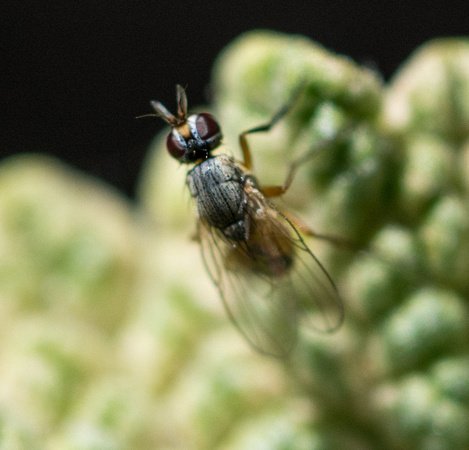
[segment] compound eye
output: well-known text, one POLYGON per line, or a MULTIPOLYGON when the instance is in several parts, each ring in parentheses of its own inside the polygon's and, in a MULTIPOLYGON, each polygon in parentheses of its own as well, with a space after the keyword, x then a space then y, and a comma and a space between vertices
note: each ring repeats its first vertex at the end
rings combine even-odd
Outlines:
POLYGON ((211 114, 205 113, 201 113, 197 115, 196 124, 196 128, 199 135, 202 140, 206 140, 211 138, 220 133, 220 127, 211 114))
POLYGON ((170 155, 179 160, 180 159, 186 154, 186 147, 172 132, 168 134, 166 142, 167 149, 170 154, 170 155))

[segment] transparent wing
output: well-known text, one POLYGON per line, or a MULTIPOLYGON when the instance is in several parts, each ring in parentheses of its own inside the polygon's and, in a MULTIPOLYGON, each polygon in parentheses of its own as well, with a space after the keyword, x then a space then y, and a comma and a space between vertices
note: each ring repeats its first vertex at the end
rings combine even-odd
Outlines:
POLYGON ((199 220, 198 232, 204 264, 218 290, 229 317, 251 345, 260 352, 279 357, 287 356, 297 340, 298 320, 306 318, 315 329, 323 331, 332 331, 338 328, 343 320, 343 305, 332 279, 307 246, 294 225, 259 192, 249 192, 245 219, 249 229, 249 238, 244 242, 235 242, 228 239, 217 229, 199 220))

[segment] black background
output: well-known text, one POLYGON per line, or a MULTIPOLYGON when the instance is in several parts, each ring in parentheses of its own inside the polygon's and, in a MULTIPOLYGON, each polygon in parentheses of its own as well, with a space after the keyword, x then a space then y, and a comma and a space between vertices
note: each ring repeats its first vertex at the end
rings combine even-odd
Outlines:
POLYGON ((113 1, 72 2, 13 2, 2 14, 2 53, 0 158, 18 152, 41 152, 55 155, 76 167, 109 181, 131 196, 145 153, 152 136, 164 125, 158 121, 135 120, 135 116, 150 112, 148 100, 158 99, 172 108, 174 104, 174 86, 176 82, 188 86, 191 105, 205 103, 204 92, 209 81, 212 63, 220 50, 241 32, 257 28, 268 28, 308 36, 334 51, 351 56, 359 62, 375 65, 387 79, 416 47, 433 37, 469 35, 469 1, 457 2, 341 1, 292 1, 279 3, 253 0, 245 2, 113 1))

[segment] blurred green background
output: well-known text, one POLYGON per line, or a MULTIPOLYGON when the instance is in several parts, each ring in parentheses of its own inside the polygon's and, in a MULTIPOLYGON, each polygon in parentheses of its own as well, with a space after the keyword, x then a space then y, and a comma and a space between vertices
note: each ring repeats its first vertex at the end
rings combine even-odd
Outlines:
POLYGON ((141 174, 137 199, 131 202, 117 190, 50 157, 24 154, 0 161, 0 448, 9 449, 172 449, 469 449, 469 214, 469 39, 440 39, 422 46, 406 61, 388 84, 378 73, 305 38, 260 30, 240 36, 220 54, 212 71, 213 103, 209 109, 218 116, 225 135, 223 151, 238 156, 237 137, 240 131, 267 120, 289 97, 300 81, 305 83, 305 93, 289 115, 270 134, 250 138, 256 173, 263 184, 278 184, 285 176, 288 163, 319 140, 352 124, 351 133, 304 166, 280 205, 297 213, 317 231, 336 234, 360 243, 362 252, 346 251, 313 241, 307 241, 333 276, 344 299, 347 320, 334 335, 322 335, 303 328, 300 343, 289 361, 265 358, 251 350, 225 316, 215 290, 203 268, 197 245, 190 238, 194 226, 188 192, 184 189, 185 169, 169 158, 164 149, 165 132, 155 139, 141 174))

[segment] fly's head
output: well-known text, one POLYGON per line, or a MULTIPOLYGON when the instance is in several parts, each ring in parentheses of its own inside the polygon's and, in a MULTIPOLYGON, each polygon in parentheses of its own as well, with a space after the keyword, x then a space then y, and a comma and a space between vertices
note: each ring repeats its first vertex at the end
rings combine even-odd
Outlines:
POLYGON ((161 117, 164 121, 171 125, 172 129, 167 138, 166 144, 169 154, 182 163, 193 163, 211 158, 211 151, 220 145, 222 138, 222 134, 219 125, 211 114, 205 113, 194 114, 187 117, 187 99, 184 88, 180 85, 176 85, 177 107, 177 114, 176 116, 169 112, 164 105, 157 101, 151 101, 152 106, 156 112, 155 116, 161 117))

